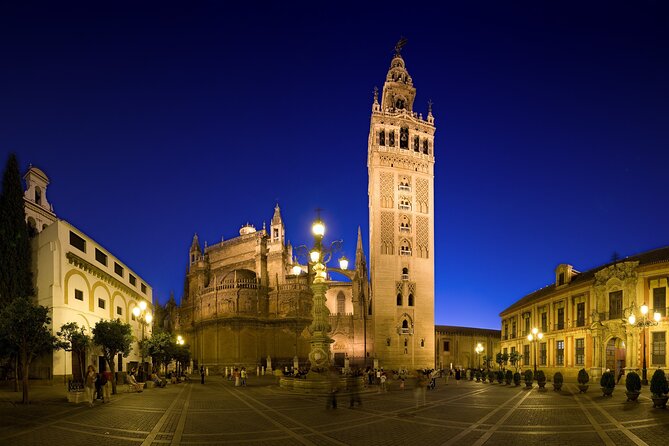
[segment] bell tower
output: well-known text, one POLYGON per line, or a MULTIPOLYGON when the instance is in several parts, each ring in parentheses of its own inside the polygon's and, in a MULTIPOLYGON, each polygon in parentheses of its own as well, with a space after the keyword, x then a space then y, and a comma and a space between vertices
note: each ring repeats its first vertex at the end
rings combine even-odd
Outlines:
POLYGON ((407 41, 403 38, 396 46, 384 84, 380 102, 375 88, 368 142, 368 186, 369 206, 371 295, 373 327, 373 354, 378 360, 381 367, 399 369, 433 368, 435 363, 434 334, 434 143, 435 127, 430 102, 426 118, 413 110, 416 92, 400 51, 407 41))

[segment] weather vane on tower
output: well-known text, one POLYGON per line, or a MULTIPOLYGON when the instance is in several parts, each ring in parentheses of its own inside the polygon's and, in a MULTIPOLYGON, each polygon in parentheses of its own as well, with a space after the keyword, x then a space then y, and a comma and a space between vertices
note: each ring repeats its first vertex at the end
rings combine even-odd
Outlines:
POLYGON ((401 36, 399 41, 396 43, 395 48, 395 53, 398 57, 400 54, 402 49, 406 44, 408 41, 406 37, 401 36))

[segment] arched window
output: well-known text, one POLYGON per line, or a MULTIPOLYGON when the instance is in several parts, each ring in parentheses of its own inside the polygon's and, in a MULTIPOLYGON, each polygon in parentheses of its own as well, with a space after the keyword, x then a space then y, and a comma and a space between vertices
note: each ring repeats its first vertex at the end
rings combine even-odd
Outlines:
POLYGON ((403 240, 400 246, 400 255, 409 256, 411 255, 411 247, 408 241, 409 240, 403 240))
POLYGON ((402 269, 402 280, 409 280, 409 278, 408 267, 407 269, 406 267, 402 269))
POLYGON ((421 339, 420 346, 423 347, 424 347, 424 341, 425 343, 424 339, 421 339))
POLYGON ((400 131, 400 148, 403 149, 408 149, 409 133, 409 129, 407 128, 401 128, 400 131))
POLYGON ((414 136, 414 141, 413 148, 415 152, 419 152, 420 150, 420 141, 419 136, 414 136))
POLYGON ((395 132, 391 130, 388 134, 388 146, 393 147, 395 146, 395 132))
POLYGON ((411 228, 409 216, 403 215, 400 218, 400 232, 410 232, 411 228))
POLYGON ((423 152, 424 154, 428 154, 429 152, 429 143, 427 139, 426 138, 423 142, 423 152))
POLYGON ((402 324, 402 328, 408 330, 409 326, 408 325, 408 321, 405 319, 402 324))
POLYGON ((39 187, 35 187, 35 191, 34 194, 35 198, 35 202, 37 205, 41 205, 42 192, 40 188, 39 187))
POLYGON ((385 131, 383 130, 382 129, 379 133, 379 145, 381 146, 385 146, 385 131))
POLYGON ((403 294, 399 293, 397 295, 397 306, 402 306, 403 304, 402 300, 402 295, 403 294))
POLYGON ((337 313, 340 314, 344 314, 345 312, 345 298, 344 293, 340 291, 337 296, 337 313))
POLYGON ((401 197, 398 206, 400 210, 411 210, 411 204, 410 199, 409 199, 405 197, 401 197))
POLYGON ((398 187, 400 191, 411 191, 411 188, 409 180, 407 177, 402 177, 404 178, 401 178, 399 183, 399 187, 398 187))
POLYGON ((414 298, 413 294, 409 294, 408 301, 408 305, 410 306, 414 306, 414 298))

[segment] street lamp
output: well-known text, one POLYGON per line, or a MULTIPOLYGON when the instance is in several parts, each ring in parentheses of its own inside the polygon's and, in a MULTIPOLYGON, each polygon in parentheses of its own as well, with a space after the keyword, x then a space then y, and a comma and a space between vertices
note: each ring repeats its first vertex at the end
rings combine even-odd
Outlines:
POLYGON ((140 369, 139 382, 144 381, 145 374, 144 353, 143 345, 145 338, 145 326, 151 324, 153 317, 151 313, 147 309, 148 306, 146 300, 141 300, 138 305, 133 308, 132 312, 136 319, 142 327, 142 348, 140 348, 141 358, 141 365, 140 369))
POLYGON ((476 347, 475 346, 475 351, 477 354, 478 363, 478 367, 479 369, 481 368, 480 363, 480 353, 483 352, 484 348, 481 343, 478 343, 476 347))
POLYGON ((528 335, 527 338, 530 343, 534 343, 534 374, 536 377, 537 371, 537 343, 543 338, 543 334, 538 328, 534 327, 528 335))
MULTIPOLYGON (((311 287, 313 296, 312 323, 310 327, 312 334, 310 342, 311 346, 309 355, 310 371, 321 372, 330 366, 330 345, 333 341, 328 334, 330 330, 329 317, 329 311, 326 306, 327 272, 326 264, 330 261, 335 250, 341 245, 341 241, 334 241, 329 249, 323 247, 323 240, 325 232, 325 225, 319 216, 312 226, 312 230, 314 237, 314 245, 309 253, 310 269, 313 273, 313 280, 311 287)), ((348 267, 348 260, 343 257, 339 259, 339 267, 345 271, 348 267)), ((294 273, 299 273, 294 266, 294 273)))
MULTIPOLYGON (((185 341, 181 335, 178 335, 177 338, 176 344, 180 346, 183 346, 185 343, 185 341)), ((180 375, 180 370, 183 371, 183 367, 182 363, 180 368, 179 366, 181 361, 177 360, 177 371, 176 369, 177 375, 177 380, 179 379, 180 375)))
POLYGON ((634 306, 629 310, 630 314, 628 318, 628 321, 630 325, 642 331, 643 337, 643 349, 642 372, 642 385, 648 385, 647 373, 646 330, 649 327, 658 325, 661 318, 661 314, 655 311, 652 319, 648 318, 649 307, 644 303, 640 308, 641 317, 638 322, 634 313, 634 306))

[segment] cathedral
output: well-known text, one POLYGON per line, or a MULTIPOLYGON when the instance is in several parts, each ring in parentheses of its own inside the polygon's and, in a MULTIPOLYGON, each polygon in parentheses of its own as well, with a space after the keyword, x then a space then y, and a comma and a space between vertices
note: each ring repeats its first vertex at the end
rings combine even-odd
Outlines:
MULTIPOLYGON (((414 111, 416 89, 406 67, 398 43, 380 96, 375 88, 368 141, 369 247, 369 267, 364 253, 362 233, 358 230, 355 261, 351 269, 327 268, 346 280, 328 278, 326 298, 329 315, 332 361, 337 366, 369 366, 408 370, 435 367, 434 284, 434 118, 429 104, 426 117, 414 111)), ((280 208, 277 204, 269 228, 257 229, 251 225, 243 225, 237 237, 212 245, 201 245, 197 235, 193 238, 179 313, 178 328, 190 344, 195 366, 204 365, 214 372, 233 366, 280 368, 298 366, 307 368, 312 310, 311 275, 298 268, 292 247, 287 239, 280 208)))

